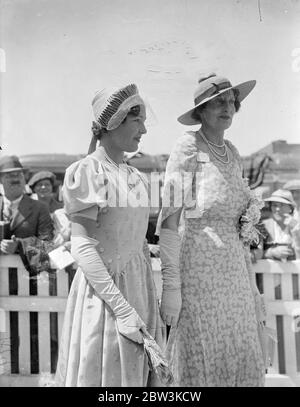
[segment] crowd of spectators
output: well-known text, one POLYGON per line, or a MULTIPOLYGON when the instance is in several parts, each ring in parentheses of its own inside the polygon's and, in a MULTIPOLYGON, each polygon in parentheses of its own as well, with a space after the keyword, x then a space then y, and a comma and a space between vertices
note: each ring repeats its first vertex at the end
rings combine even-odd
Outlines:
POLYGON ((25 171, 17 156, 3 156, 0 160, 0 182, 2 185, 2 195, 0 195, 0 250, 2 255, 15 254, 20 254, 26 268, 32 273, 36 273, 51 268, 48 254, 57 247, 63 245, 69 250, 70 245, 70 223, 64 212, 63 203, 56 200, 53 195, 53 190, 56 182, 54 174, 48 171, 41 171, 33 175, 27 184, 31 188, 32 194, 27 194, 25 186, 25 171))
MULTIPOLYGON (((26 192, 25 171, 17 156, 3 156, 0 160, 0 184, 2 184, 2 193, 0 197, 0 254, 19 254, 22 258, 26 267, 39 271, 51 266, 47 254, 51 251, 60 246, 70 251, 70 238, 71 232, 70 223, 65 213, 63 203, 55 198, 55 191, 58 186, 55 174, 47 170, 34 173, 27 183, 30 193, 26 192)), ((261 239, 259 244, 252 248, 252 260, 255 261, 262 258, 283 261, 300 259, 300 180, 291 180, 267 197, 265 201, 268 217, 262 220, 259 226, 261 239)), ((159 245, 149 244, 150 253, 154 256, 159 257, 159 245)))

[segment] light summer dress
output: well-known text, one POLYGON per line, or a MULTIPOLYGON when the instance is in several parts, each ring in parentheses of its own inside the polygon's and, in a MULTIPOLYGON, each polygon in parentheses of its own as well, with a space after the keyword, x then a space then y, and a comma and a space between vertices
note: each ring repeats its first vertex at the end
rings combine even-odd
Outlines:
MULTIPOLYGON (((114 281, 117 286, 145 323, 148 331, 155 338, 159 345, 163 348, 165 331, 159 313, 158 300, 149 257, 145 247, 145 238, 148 222, 149 208, 147 204, 147 189, 144 178, 135 168, 123 165, 119 175, 118 168, 109 162, 101 146, 92 154, 70 166, 66 172, 64 186, 64 195, 66 211, 69 215, 80 214, 97 222, 97 232, 95 236, 90 236, 99 242, 96 248, 114 281), (115 205, 116 194, 122 200, 123 206, 115 205), (129 197, 126 205, 126 193, 129 197), (137 206, 142 202, 143 206, 137 206)), ((59 352, 59 357, 56 375, 56 385, 61 386, 95 386, 99 387, 126 386, 152 386, 161 385, 149 372, 148 363, 142 345, 133 342, 118 332, 115 317, 112 311, 96 293, 80 268, 78 268, 71 287, 67 304, 59 352)))
POLYGON ((181 191, 185 198, 183 209, 184 227, 180 259, 180 268, 182 287, 182 307, 177 329, 171 329, 168 344, 168 352, 177 386, 262 386, 264 382, 264 364, 258 335, 254 299, 251 289, 249 275, 251 266, 238 235, 237 228, 238 221, 249 200, 249 189, 242 177, 241 159, 235 147, 228 140, 226 143, 230 151, 231 160, 227 165, 217 161, 212 155, 200 150, 198 133, 188 132, 178 139, 167 164, 161 222, 181 207, 177 194, 181 191), (179 173, 186 173, 185 188, 180 188, 179 173))

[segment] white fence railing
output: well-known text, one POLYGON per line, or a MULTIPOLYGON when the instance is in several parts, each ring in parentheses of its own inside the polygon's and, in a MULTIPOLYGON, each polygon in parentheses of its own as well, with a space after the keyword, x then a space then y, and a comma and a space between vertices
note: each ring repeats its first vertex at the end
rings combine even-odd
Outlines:
POLYGON ((70 285, 74 273, 74 269, 58 270, 52 273, 44 272, 38 275, 36 279, 30 278, 19 256, 1 255, 0 260, 0 306, 2 319, 0 333, 0 386, 38 386, 41 379, 43 380, 55 372, 59 340, 61 332, 65 308, 70 285))
MULTIPOLYGON (((30 386, 47 385, 47 381, 55 371, 57 359, 59 341, 68 292, 74 273, 74 269, 58 270, 51 273, 43 272, 35 279, 29 279, 29 275, 18 256, 0 256, 0 386, 30 386)), ((276 330, 278 339, 273 366, 269 370, 267 377, 267 386, 300 386, 300 261, 296 261, 284 263, 266 260, 261 260, 254 266, 256 271, 258 286, 264 293, 267 306, 268 318, 267 325, 276 330)), ((153 259, 154 278, 158 289, 158 295, 161 291, 160 265, 158 259, 153 259)))
POLYGON ((268 369, 267 384, 271 386, 300 386, 300 260, 294 261, 284 262, 269 260, 260 260, 254 266, 256 274, 258 287, 264 294, 265 301, 267 306, 267 325, 276 330, 278 343, 275 352, 273 366, 268 369))

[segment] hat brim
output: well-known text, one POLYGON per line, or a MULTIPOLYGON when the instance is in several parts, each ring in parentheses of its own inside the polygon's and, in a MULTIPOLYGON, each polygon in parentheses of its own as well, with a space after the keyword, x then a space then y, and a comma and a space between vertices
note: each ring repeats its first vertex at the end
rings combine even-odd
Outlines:
POLYGON ((48 179, 51 183, 53 187, 55 187, 57 183, 56 178, 52 176, 53 177, 48 176, 44 176, 33 180, 32 182, 31 178, 28 182, 28 184, 30 188, 34 188, 37 183, 43 180, 44 180, 48 179))
POLYGON ((237 89, 239 92, 238 100, 240 102, 247 97, 250 92, 252 91, 256 84, 256 80, 251 80, 239 84, 235 86, 232 86, 222 90, 211 96, 202 100, 202 101, 186 112, 177 118, 177 119, 181 124, 188 125, 195 125, 200 123, 200 121, 196 120, 192 117, 192 114, 195 109, 196 108, 205 103, 232 89, 237 89))
POLYGON ((300 190, 300 179, 298 182, 298 180, 294 182, 289 182, 283 185, 283 189, 287 190, 292 191, 300 190))
POLYGON ((23 168, 7 168, 9 169, 0 170, 0 174, 4 173, 17 172, 25 172, 25 169, 23 168))
POLYGON ((272 197, 264 199, 265 202, 278 202, 290 205, 290 206, 295 207, 295 203, 292 202, 286 199, 279 197, 272 197))

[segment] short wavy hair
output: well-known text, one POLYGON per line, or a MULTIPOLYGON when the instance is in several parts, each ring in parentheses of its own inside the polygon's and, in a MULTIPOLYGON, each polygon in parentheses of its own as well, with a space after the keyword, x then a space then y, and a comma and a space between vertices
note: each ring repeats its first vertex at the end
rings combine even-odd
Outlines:
MULTIPOLYGON (((107 129, 101 127, 97 122, 93 121, 91 131, 92 129, 93 136, 98 140, 100 140, 103 135, 103 134, 107 132, 107 129)), ((128 116, 133 116, 137 117, 140 113, 141 109, 141 106, 140 105, 136 105, 131 108, 124 119, 123 120, 121 124, 125 122, 128 116)))

